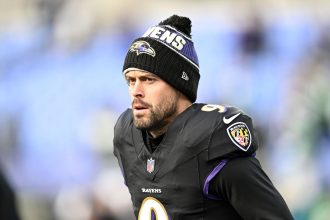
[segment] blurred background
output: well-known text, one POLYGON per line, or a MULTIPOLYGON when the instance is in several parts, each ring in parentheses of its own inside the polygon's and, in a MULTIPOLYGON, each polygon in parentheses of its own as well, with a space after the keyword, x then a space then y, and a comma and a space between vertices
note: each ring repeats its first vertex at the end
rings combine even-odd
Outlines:
POLYGON ((132 40, 142 35, 150 25, 154 25, 173 14, 188 16, 193 21, 192 36, 200 60, 201 78, 197 102, 238 106, 254 118, 254 122, 261 144, 257 156, 273 182, 285 199, 295 218, 299 220, 327 220, 330 215, 330 94, 328 87, 330 80, 330 2, 325 0, 306 1, 290 0, 249 1, 245 0, 226 1, 168 0, 124 0, 118 1, 98 0, 0 0, 0 168, 16 194, 19 214, 23 220, 133 220, 129 196, 112 151, 113 126, 117 118, 130 104, 127 87, 121 73, 125 54, 132 40))

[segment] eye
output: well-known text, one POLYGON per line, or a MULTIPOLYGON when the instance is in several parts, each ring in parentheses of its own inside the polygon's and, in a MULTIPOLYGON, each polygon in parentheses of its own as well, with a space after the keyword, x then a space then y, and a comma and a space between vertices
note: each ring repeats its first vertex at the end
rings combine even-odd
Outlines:
POLYGON ((136 81, 136 79, 129 77, 128 78, 127 76, 126 81, 128 85, 129 86, 134 85, 136 81))
POLYGON ((155 80, 152 78, 147 78, 146 81, 149 82, 153 82, 155 80))
POLYGON ((146 76, 147 77, 142 77, 141 80, 142 81, 149 83, 153 83, 155 80, 155 78, 146 76))

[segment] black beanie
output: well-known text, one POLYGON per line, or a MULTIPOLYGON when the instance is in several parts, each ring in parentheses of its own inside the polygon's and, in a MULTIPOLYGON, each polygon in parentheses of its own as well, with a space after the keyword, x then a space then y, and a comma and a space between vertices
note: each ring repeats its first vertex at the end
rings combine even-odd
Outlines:
POLYGON ((194 48, 194 45, 191 39, 191 23, 190 18, 174 15, 159 23, 157 26, 149 28, 142 37, 135 39, 132 43, 127 53, 124 64, 123 69, 124 74, 133 69, 139 69, 147 71, 157 75, 176 89, 182 93, 193 102, 195 102, 197 95, 198 84, 200 76, 198 58, 194 48))

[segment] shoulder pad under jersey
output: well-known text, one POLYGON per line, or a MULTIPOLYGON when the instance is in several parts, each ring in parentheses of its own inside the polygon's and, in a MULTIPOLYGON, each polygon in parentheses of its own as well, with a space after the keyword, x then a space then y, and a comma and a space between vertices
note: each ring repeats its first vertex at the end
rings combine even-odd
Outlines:
POLYGON ((132 146, 131 138, 130 133, 131 135, 130 128, 130 127, 132 123, 132 116, 131 109, 127 109, 126 111, 121 114, 116 123, 114 128, 113 151, 114 155, 116 156, 123 175, 126 183, 126 179, 127 179, 124 172, 123 173, 124 167, 124 163, 126 167, 129 163, 125 160, 123 156, 126 155, 133 155, 134 153, 134 147, 130 147, 128 146, 132 146))
POLYGON ((122 113, 119 117, 115 125, 114 130, 114 137, 116 138, 120 138, 122 134, 125 135, 125 132, 128 128, 132 122, 132 116, 131 109, 128 109, 122 113))
POLYGON ((211 135, 208 149, 209 151, 209 160, 220 158, 230 158, 251 155, 256 151, 258 147, 258 143, 257 139, 252 122, 252 119, 241 110, 237 108, 229 106, 213 105, 208 104, 201 107, 201 111, 213 112, 213 116, 216 123, 214 127, 211 135))
POLYGON ((132 116, 131 109, 128 109, 122 113, 119 117, 115 125, 114 130, 114 140, 113 138, 114 152, 115 156, 117 156, 118 146, 121 146, 125 140, 126 140, 129 133, 129 127, 132 123, 132 116))

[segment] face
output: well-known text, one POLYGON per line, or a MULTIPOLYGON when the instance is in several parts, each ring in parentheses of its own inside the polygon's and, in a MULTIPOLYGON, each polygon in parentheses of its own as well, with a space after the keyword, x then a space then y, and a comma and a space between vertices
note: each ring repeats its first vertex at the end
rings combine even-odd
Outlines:
POLYGON ((132 110, 134 119, 134 123, 136 127, 140 129, 144 129, 152 131, 161 129, 170 123, 178 113, 177 112, 177 104, 180 96, 179 92, 172 87, 156 75, 148 72, 137 70, 126 72, 125 76, 129 86, 129 90, 132 103, 132 110))

